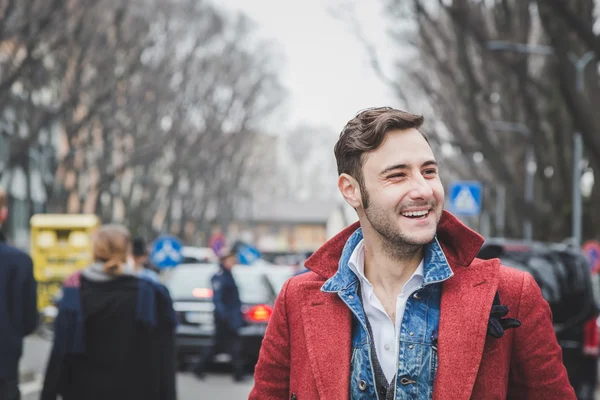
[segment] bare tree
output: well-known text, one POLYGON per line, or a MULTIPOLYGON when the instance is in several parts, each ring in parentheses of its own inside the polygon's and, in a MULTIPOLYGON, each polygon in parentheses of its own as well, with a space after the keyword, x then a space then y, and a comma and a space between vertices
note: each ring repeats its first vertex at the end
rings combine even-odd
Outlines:
MULTIPOLYGON (((389 79, 403 83, 400 98, 406 98, 408 93, 424 93, 432 107, 433 135, 442 144, 452 138, 466 162, 467 170, 461 173, 462 178, 478 178, 492 188, 501 184, 508 188, 508 235, 517 236, 521 234, 521 222, 528 217, 533 218, 534 226, 545 228, 535 230, 536 238, 547 240, 562 240, 570 235, 572 168, 572 134, 576 128, 583 132, 592 164, 600 158, 597 152, 598 130, 593 104, 597 104, 598 72, 590 68, 586 97, 575 93, 573 68, 569 61, 568 50, 578 49, 578 53, 594 48, 592 2, 587 0, 561 2, 550 0, 531 2, 503 0, 488 2, 466 0, 442 1, 413 0, 409 3, 391 0, 386 2, 391 24, 391 39, 396 43, 399 53, 408 47, 417 53, 419 62, 405 63, 399 58, 389 79), (515 43, 551 45, 556 53, 551 57, 543 57, 521 52, 493 52, 488 45, 493 39, 515 43), (534 148, 536 163, 534 204, 526 204, 524 193, 525 188, 526 152, 529 147, 534 148), (527 128, 520 131, 529 135, 497 131, 498 125, 491 122, 502 120, 527 128), (399 19, 415 22, 416 30, 411 34, 397 28, 407 25, 397 23, 399 19), (484 163, 475 168, 470 162, 473 151, 483 154, 484 163), (575 14, 581 24, 576 27, 572 20, 575 14)), ((592 236, 598 223, 586 218, 587 236, 592 236)), ((600 189, 597 184, 591 197, 596 198, 600 189)), ((585 211, 591 217, 589 206, 585 211)), ((452 168, 460 168, 458 162, 452 168)))
MULTIPOLYGON (((137 121, 131 122, 136 131, 133 135, 133 142, 149 149, 152 159, 139 160, 132 179, 127 179, 127 173, 120 174, 127 183, 118 189, 124 193, 110 193, 110 186, 116 187, 115 179, 121 179, 118 174, 105 181, 104 197, 123 204, 127 221, 145 232, 168 231, 184 237, 199 229, 207 235, 215 222, 225 226, 236 217, 237 204, 257 187, 266 169, 262 161, 272 150, 271 143, 262 131, 262 122, 281 102, 283 91, 279 82, 275 57, 271 47, 260 41, 253 43, 253 26, 244 16, 233 17, 219 12, 207 3, 188 1, 166 8, 157 7, 156 18, 150 31, 153 44, 142 52, 144 66, 141 72, 126 89, 133 105, 143 104, 137 121), (144 121, 145 130, 140 130, 140 121, 144 121), (158 153, 153 144, 160 145, 158 153)), ((128 117, 136 111, 130 107, 128 117)))
POLYGON ((25 193, 19 193, 29 204, 27 213, 31 214, 46 202, 47 210, 59 212, 91 212, 99 214, 103 220, 127 223, 135 232, 150 235, 165 231, 192 238, 197 229, 209 234, 212 224, 227 225, 237 214, 239 201, 249 198, 272 169, 273 142, 264 130, 264 121, 283 100, 284 92, 279 80, 277 52, 273 45, 257 38, 252 22, 242 15, 232 15, 222 12, 206 1, 186 0, 157 1, 153 0, 55 0, 48 2, 33 0, 0 0, 0 102, 4 110, 0 117, 0 182, 8 184, 25 176, 25 193), (43 198, 36 198, 40 185, 45 189, 43 198))

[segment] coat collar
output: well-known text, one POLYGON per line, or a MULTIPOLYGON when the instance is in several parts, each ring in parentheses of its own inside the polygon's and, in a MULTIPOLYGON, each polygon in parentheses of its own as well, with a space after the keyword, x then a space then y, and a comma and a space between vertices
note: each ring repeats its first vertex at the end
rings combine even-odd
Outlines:
POLYGON ((350 365, 352 346, 352 318, 350 310, 337 294, 321 292, 322 280, 304 282, 300 284, 303 293, 301 297, 303 329, 306 340, 303 344, 306 348, 315 380, 319 398, 348 400, 348 391, 350 387, 350 379, 351 369, 350 365))
MULTIPOLYGON (((437 240, 453 271, 456 267, 468 267, 475 258, 484 242, 483 238, 478 234, 466 226, 448 211, 443 211, 442 217, 438 226, 437 233, 437 240)), ((324 278, 329 279, 335 275, 338 270, 338 264, 343 254, 344 247, 353 234, 361 227, 358 221, 342 231, 327 242, 320 248, 307 260, 305 264, 307 268, 324 278)))

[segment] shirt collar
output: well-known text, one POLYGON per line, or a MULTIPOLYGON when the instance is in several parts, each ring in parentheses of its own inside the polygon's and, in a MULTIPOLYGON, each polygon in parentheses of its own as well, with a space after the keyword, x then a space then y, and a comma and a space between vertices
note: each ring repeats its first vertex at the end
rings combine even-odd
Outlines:
MULTIPOLYGON (((337 292, 345 290, 351 290, 359 281, 358 275, 351 270, 349 261, 357 245, 363 240, 362 229, 358 228, 347 240, 338 263, 338 271, 322 285, 321 291, 326 292, 337 292)), ((422 263, 422 269, 418 268, 419 273, 423 276, 423 284, 426 285, 433 283, 441 282, 448 279, 454 275, 436 236, 433 241, 424 246, 424 259, 422 263)))
MULTIPOLYGON (((364 239, 362 239, 357 244, 352 253, 348 262, 348 266, 353 273, 357 276, 361 284, 365 287, 372 288, 372 284, 368 280, 364 274, 364 239)), ((422 259, 417 268, 405 284, 403 288, 403 293, 407 286, 407 285, 417 279, 419 285, 423 282, 424 276, 424 260, 422 259)))

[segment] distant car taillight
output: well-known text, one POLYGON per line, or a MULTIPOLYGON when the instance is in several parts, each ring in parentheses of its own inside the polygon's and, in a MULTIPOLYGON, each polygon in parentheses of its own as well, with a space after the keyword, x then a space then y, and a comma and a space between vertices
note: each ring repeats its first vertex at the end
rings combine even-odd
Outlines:
POLYGON ((206 299, 207 298, 212 298, 213 294, 213 290, 208 288, 194 288, 192 292, 193 297, 206 299))
POLYGON ((245 316, 248 321, 253 322, 268 322, 274 310, 268 305, 257 305, 252 307, 245 312, 245 316))

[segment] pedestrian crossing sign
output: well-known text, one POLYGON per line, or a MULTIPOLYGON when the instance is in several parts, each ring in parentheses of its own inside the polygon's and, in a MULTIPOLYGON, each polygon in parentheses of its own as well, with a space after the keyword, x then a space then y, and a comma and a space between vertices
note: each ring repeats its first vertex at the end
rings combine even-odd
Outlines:
POLYGON ((455 181, 450 185, 449 192, 449 208, 452 213, 458 216, 477 216, 481 214, 482 200, 482 186, 480 182, 472 181, 455 181))

